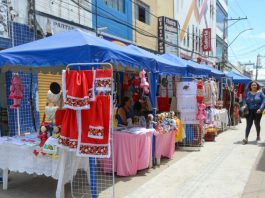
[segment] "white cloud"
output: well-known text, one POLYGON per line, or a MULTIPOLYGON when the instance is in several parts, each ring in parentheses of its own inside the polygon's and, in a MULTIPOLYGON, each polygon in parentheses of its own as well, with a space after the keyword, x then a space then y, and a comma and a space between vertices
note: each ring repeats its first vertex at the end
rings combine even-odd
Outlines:
POLYGON ((261 33, 257 35, 256 34, 256 38, 265 39, 265 32, 264 32, 262 33, 261 33))

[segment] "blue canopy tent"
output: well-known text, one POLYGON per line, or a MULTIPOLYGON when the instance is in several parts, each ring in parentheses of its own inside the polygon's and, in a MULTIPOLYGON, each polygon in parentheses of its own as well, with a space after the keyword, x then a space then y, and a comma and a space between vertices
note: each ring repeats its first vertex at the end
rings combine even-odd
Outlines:
POLYGON ((154 60, 141 56, 136 53, 126 51, 126 48, 100 38, 77 29, 74 29, 66 32, 25 44, 12 48, 6 50, 0 51, 0 67, 4 65, 20 65, 26 67, 45 67, 62 65, 66 65, 70 63, 104 62, 110 62, 116 64, 121 64, 125 66, 129 65, 130 66, 143 67, 152 72, 155 64, 154 60))
POLYGON ((131 45, 124 47, 130 49, 142 55, 143 56, 155 59, 157 63, 157 68, 158 72, 163 74, 170 75, 174 74, 176 75, 180 75, 182 76, 187 74, 187 66, 183 64, 176 64, 176 62, 174 62, 163 57, 163 55, 159 56, 145 50, 134 45, 131 45))
MULTIPOLYGON (((116 64, 120 64, 124 66, 135 66, 139 68, 144 68, 153 74, 156 73, 156 61, 152 58, 141 56, 139 54, 110 42, 78 30, 72 30, 29 43, 5 50, 0 51, 0 68, 4 66, 11 68, 17 66, 28 67, 32 68, 61 66, 73 63, 77 63, 106 62, 106 63, 110 62, 116 64)), ((90 169, 91 191, 94 198, 97 190, 96 188, 95 163, 94 158, 89 158, 90 165, 90 169)), ((151 97, 155 99, 155 95, 151 97)), ((151 78, 155 80, 155 77, 151 78)))
POLYGON ((225 77, 225 73, 223 73, 223 72, 219 70, 214 68, 214 67, 207 65, 203 64, 205 67, 210 69, 211 70, 210 77, 213 77, 217 79, 222 79, 220 78, 225 77))
POLYGON ((233 82, 236 83, 247 84, 251 82, 252 80, 249 78, 241 74, 237 73, 233 71, 229 71, 231 72, 226 73, 226 76, 232 78, 233 78, 233 82))
POLYGON ((209 77, 211 73, 211 69, 208 66, 202 65, 190 60, 187 61, 188 70, 189 74, 194 75, 200 77, 209 77))
POLYGON ((188 61, 181 58, 175 55, 167 53, 167 54, 162 55, 162 57, 166 58, 166 59, 176 63, 176 64, 183 65, 187 66, 188 74, 189 75, 199 76, 208 77, 211 73, 212 72, 210 67, 208 66, 199 64, 192 61, 188 61))

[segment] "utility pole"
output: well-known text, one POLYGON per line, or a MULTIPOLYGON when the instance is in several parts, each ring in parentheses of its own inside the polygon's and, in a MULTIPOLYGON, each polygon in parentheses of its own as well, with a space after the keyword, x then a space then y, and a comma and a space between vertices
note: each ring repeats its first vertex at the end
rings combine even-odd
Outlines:
MULTIPOLYGON (((243 18, 239 17, 237 18, 233 18, 227 19, 229 18, 224 18, 223 27, 223 37, 222 41, 223 39, 222 54, 222 63, 221 70, 224 70, 225 62, 226 62, 225 51, 225 46, 223 46, 227 43, 225 43, 225 39, 227 35, 225 34, 228 32, 228 28, 227 23, 229 21, 237 21, 249 19, 247 17, 243 18)), ((227 54, 227 49, 228 47, 227 45, 226 52, 227 54)))
POLYGON ((256 71, 255 79, 257 82, 258 78, 258 69, 262 67, 261 60, 262 57, 265 57, 264 55, 262 55, 258 54, 257 56, 256 69, 255 67, 256 71))

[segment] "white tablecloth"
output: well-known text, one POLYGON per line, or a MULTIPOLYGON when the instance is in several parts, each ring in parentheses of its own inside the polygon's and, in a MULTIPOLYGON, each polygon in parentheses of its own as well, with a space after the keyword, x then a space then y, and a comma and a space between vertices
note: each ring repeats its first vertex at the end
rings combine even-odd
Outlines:
POLYGON ((59 149, 59 158, 54 158, 46 156, 42 156, 41 154, 36 157, 33 153, 37 146, 20 145, 19 140, 17 144, 13 144, 12 141, 8 143, 1 138, 0 139, 0 169, 23 173, 42 175, 56 179, 58 182, 56 194, 56 197, 62 197, 64 193, 63 192, 63 185, 71 180, 77 169, 83 169, 89 172, 88 170, 89 166, 88 158, 81 158, 77 157, 75 152, 65 151, 59 149))

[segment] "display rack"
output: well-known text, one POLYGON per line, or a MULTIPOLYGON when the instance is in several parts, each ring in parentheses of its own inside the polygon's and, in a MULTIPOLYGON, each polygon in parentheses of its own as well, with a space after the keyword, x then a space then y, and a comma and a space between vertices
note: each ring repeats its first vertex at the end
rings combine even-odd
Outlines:
MULTIPOLYGON (((112 79, 111 84, 112 89, 111 90, 110 103, 111 115, 110 113, 111 118, 110 123, 110 143, 111 157, 110 155, 111 160, 107 160, 101 161, 94 157, 89 157, 89 173, 82 170, 78 170, 75 172, 73 172, 73 178, 71 182, 71 189, 73 197, 90 197, 94 198, 99 197, 115 197, 115 180, 114 165, 113 128, 113 81, 112 79), (107 167, 111 170, 110 173, 104 173, 101 167, 107 167)), ((113 69, 112 64, 108 63, 71 63, 66 66, 66 69, 76 69, 80 70, 89 68, 94 69, 100 67, 107 67, 113 69)), ((77 110, 77 116, 80 115, 81 110, 77 110)))

